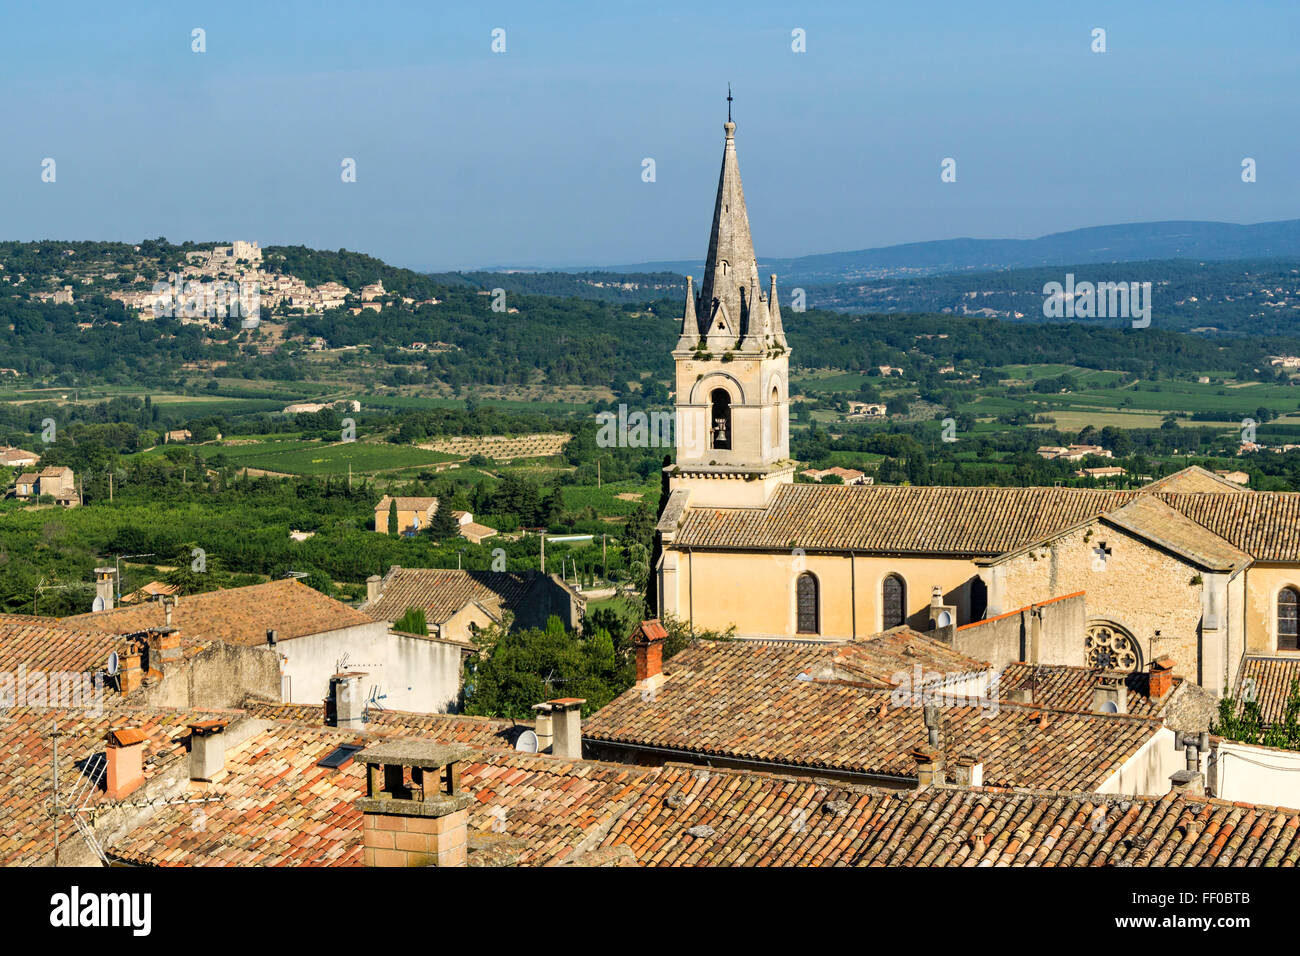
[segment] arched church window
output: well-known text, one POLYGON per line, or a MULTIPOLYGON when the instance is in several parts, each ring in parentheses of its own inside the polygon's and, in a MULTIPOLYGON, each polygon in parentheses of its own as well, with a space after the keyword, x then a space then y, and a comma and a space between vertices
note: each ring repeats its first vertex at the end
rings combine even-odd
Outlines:
POLYGON ((890 574, 883 579, 882 586, 882 628, 886 629, 898 626, 905 623, 906 614, 905 610, 906 606, 905 584, 902 578, 896 574, 890 574))
POLYGON ((1277 604, 1277 650, 1300 650, 1300 631, 1298 631, 1298 612, 1300 612, 1300 591, 1291 587, 1285 587, 1279 592, 1277 604))
POLYGON ((1137 640, 1128 632, 1114 623, 1102 621, 1095 621, 1088 624, 1085 635, 1085 663, 1090 668, 1127 673, 1138 671, 1142 666, 1142 655, 1137 640))
POLYGON ((819 608, 818 581, 812 573, 806 572, 798 576, 796 589, 797 629, 798 633, 815 634, 819 633, 819 608))
POLYGON ((711 397, 710 447, 716 449, 731 449, 732 424, 731 419, 731 399, 729 394, 725 389, 720 388, 712 390, 711 397))

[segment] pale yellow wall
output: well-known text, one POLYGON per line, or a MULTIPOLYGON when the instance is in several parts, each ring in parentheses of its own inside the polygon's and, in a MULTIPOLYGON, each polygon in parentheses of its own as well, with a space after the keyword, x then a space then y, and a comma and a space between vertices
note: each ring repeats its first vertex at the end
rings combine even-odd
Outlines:
POLYGON ((884 577, 891 572, 901 575, 907 585, 905 595, 909 623, 921 629, 927 628, 932 586, 941 586, 948 602, 958 606, 958 620, 964 622, 969 614, 968 584, 976 575, 974 565, 965 558, 899 558, 857 557, 850 562, 848 555, 726 552, 676 552, 676 585, 665 595, 667 612, 687 621, 693 597, 696 628, 723 630, 734 624, 739 635, 750 637, 807 637, 796 632, 795 580, 804 569, 816 575, 819 583, 821 638, 848 639, 854 636, 853 605, 856 579, 856 634, 860 637, 879 631, 881 624, 881 588, 884 577))
POLYGON ((1192 583, 1198 569, 1116 528, 1094 521, 1042 547, 1034 548, 1002 562, 1004 586, 1003 608, 1016 608, 1054 596, 1085 590, 1088 619, 1115 622, 1138 639, 1145 665, 1155 657, 1168 656, 1175 661, 1175 673, 1197 680, 1198 670, 1198 630, 1202 615, 1201 585, 1192 583), (1104 570, 1093 570, 1093 550, 1103 541, 1112 550, 1104 570))
POLYGON ((447 639, 467 642, 471 640, 473 636, 472 624, 479 629, 486 628, 495 622, 478 604, 471 602, 453 615, 438 628, 438 636, 447 639))
POLYGON ((1246 605, 1245 610, 1246 652, 1253 655, 1300 656, 1297 652, 1277 651, 1276 611, 1277 597, 1280 590, 1288 585, 1300 588, 1300 565, 1262 565, 1256 564, 1247 570, 1246 605))
MULTIPOLYGON (((427 529, 431 520, 431 513, 425 510, 405 509, 397 509, 398 533, 411 529, 417 515, 420 519, 420 530, 427 529)), ((388 533, 389 508, 375 510, 375 530, 384 533, 388 533)))

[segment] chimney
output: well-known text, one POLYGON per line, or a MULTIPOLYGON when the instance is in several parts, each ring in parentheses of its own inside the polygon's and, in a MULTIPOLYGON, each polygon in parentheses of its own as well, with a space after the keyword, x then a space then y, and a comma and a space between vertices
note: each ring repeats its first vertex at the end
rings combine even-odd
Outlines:
POLYGON ((120 692, 123 696, 131 694, 143 686, 142 654, 138 644, 132 640, 128 646, 126 652, 121 655, 119 660, 120 672, 119 684, 120 692))
POLYGON ((380 576, 376 574, 369 576, 366 580, 367 595, 366 599, 368 603, 373 603, 379 600, 381 593, 381 586, 382 580, 380 576))
POLYGON ((198 781, 211 781, 216 773, 224 769, 225 757, 225 742, 224 731, 228 722, 223 720, 209 720, 188 725, 191 732, 190 743, 190 779, 198 781))
POLYGON ((635 649, 637 689, 644 691, 651 691, 659 686, 664 680, 662 669, 662 652, 667 633, 661 622, 655 618, 641 623, 631 637, 635 649))
POLYGON ((936 748, 922 745, 911 750, 911 755, 917 765, 917 787, 924 787, 934 785, 942 785, 945 781, 944 771, 945 761, 943 753, 936 748))
POLYGON ((958 758, 955 764, 953 776, 953 783, 960 786, 975 787, 983 786, 983 765, 974 755, 964 754, 958 758))
POLYGON ((103 605, 96 610, 101 611, 113 610, 114 605, 114 597, 116 568, 112 566, 95 568, 96 596, 103 605))
POLYGON ((563 698, 546 702, 550 705, 554 728, 554 736, 552 750, 553 755, 569 759, 582 759, 581 722, 581 707, 587 700, 575 698, 563 698))
POLYGON ((1194 797, 1205 797, 1205 778, 1201 772, 1183 769, 1171 775, 1171 793, 1178 795, 1194 797))
POLYGON ((1098 676, 1093 688, 1092 697, 1092 712, 1100 714, 1126 714, 1128 690, 1125 675, 1114 673, 1103 673, 1098 676))
POLYGON ((547 703, 540 703, 531 706, 536 713, 535 726, 534 730, 538 738, 538 749, 541 754, 551 752, 554 740, 553 721, 551 714, 551 706, 547 703))
POLYGON ((367 766, 367 795, 356 802, 363 815, 363 859, 366 866, 420 867, 425 866, 466 866, 468 849, 468 808, 473 799, 460 786, 461 766, 475 754, 471 748, 457 744, 441 744, 421 739, 398 739, 378 743, 359 752, 354 758, 367 766))
POLYGON ((1033 704, 1033 692, 1031 686, 1025 685, 1011 689, 1007 693, 1007 699, 1012 703, 1033 704))
POLYGON ((274 629, 268 629, 266 633, 266 642, 269 647, 273 647, 276 645, 278 637, 278 632, 274 629))
POLYGON ((925 703, 922 712, 924 725, 927 731, 928 746, 932 748, 939 748, 941 744, 941 721, 939 705, 934 703, 925 703))
POLYGON ((1152 661, 1149 671, 1149 697, 1153 702, 1162 700, 1173 687, 1173 661, 1168 657, 1162 657, 1152 661))
POLYGON ((957 622, 956 606, 944 604, 942 589, 936 585, 932 590, 932 597, 928 612, 931 636, 935 639, 948 643, 954 641, 957 622))
POLYGON ((164 626, 168 628, 172 627, 172 615, 174 606, 177 602, 175 598, 165 595, 161 598, 164 612, 164 626))
POLYGON ((137 728, 111 729, 106 736, 106 795, 109 800, 123 800, 143 784, 143 750, 147 736, 137 728))
POLYGON ((362 672, 337 673, 330 678, 328 695, 325 701, 325 720, 327 725, 347 729, 362 730, 365 724, 365 701, 361 679, 366 675, 362 672))
POLYGON ((163 678, 169 669, 182 662, 183 654, 181 647, 181 632, 175 628, 163 628, 149 631, 145 639, 148 650, 148 676, 152 678, 163 678))

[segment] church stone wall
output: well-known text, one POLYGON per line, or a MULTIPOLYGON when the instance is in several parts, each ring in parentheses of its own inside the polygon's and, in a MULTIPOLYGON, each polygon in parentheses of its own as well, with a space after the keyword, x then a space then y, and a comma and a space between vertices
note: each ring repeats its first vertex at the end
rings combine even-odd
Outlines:
MULTIPOLYGON (((1202 605, 1200 574, 1195 567, 1158 549, 1145 542, 1100 521, 1093 521, 1044 545, 1027 550, 1001 563, 1003 606, 1012 608, 1079 591, 1085 592, 1089 620, 1115 623, 1133 635, 1140 647, 1144 665, 1156 657, 1169 656, 1175 661, 1175 673, 1201 683, 1199 660, 1202 605), (1095 552, 1103 545, 1110 550, 1103 562, 1095 552)), ((1206 657, 1225 655, 1225 647, 1205 648, 1206 657)))

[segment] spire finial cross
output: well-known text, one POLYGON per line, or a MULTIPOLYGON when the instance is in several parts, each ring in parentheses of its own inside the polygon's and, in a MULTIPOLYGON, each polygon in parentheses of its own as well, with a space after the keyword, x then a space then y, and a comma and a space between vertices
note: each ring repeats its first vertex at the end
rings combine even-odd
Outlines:
POLYGON ((728 106, 728 122, 732 122, 732 115, 731 104, 733 99, 730 85, 728 82, 728 94, 727 98, 728 106))

